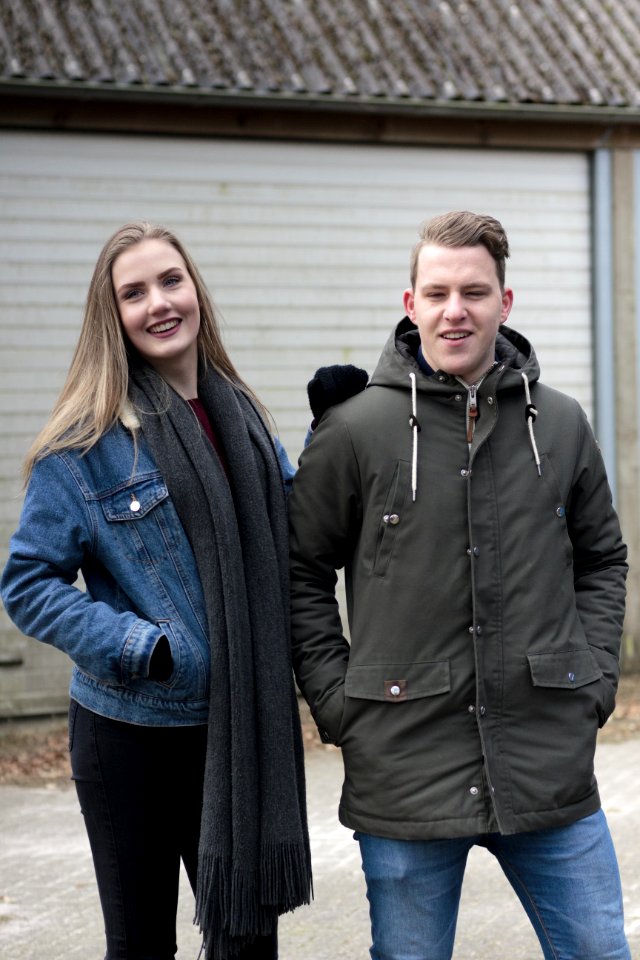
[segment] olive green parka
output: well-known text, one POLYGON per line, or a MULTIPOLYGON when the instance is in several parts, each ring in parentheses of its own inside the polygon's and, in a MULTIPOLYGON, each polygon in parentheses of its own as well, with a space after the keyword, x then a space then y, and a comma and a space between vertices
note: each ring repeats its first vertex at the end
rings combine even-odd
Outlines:
POLYGON ((302 456, 290 499, 293 655, 297 679, 324 739, 342 747, 345 774, 339 819, 349 828, 391 838, 452 838, 499 830, 504 834, 564 825, 595 812, 600 804, 593 766, 596 734, 614 708, 625 594, 626 556, 600 453, 585 415, 575 400, 538 383, 539 367, 527 340, 503 325, 496 342, 497 361, 477 389, 478 414, 471 444, 468 440, 469 391, 460 381, 440 371, 428 376, 416 362, 419 334, 406 317, 390 338, 367 390, 325 414, 302 456), (344 567, 351 643, 345 639, 335 596, 336 570, 344 567))

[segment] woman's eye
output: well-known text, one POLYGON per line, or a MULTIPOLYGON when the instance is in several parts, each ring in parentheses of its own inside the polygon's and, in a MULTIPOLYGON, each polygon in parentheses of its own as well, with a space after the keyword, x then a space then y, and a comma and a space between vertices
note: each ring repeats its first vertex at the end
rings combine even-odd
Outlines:
POLYGON ((172 286, 176 284, 180 281, 180 277, 178 276, 170 276, 165 278, 165 286, 172 286))
POLYGON ((131 300, 136 298, 141 292, 137 289, 131 289, 126 292, 124 296, 124 300, 131 300))

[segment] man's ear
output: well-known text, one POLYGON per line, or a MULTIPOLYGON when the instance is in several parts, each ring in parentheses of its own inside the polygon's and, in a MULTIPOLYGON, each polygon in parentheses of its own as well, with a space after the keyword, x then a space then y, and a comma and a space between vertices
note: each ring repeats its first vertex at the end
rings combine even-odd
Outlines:
POLYGON ((511 311, 513 304, 513 290, 506 287, 502 295, 502 306, 500 319, 500 323, 505 323, 511 311))
POLYGON ((415 298, 413 289, 407 288, 403 294, 403 303, 405 311, 408 317, 413 321, 415 316, 415 298))

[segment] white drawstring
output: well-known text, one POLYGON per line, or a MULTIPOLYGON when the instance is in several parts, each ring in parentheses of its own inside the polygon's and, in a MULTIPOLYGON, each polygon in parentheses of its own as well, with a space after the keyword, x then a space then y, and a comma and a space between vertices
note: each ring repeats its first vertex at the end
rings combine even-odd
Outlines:
POLYGON ((528 379, 526 373, 522 371, 521 375, 523 379, 526 401, 525 415, 526 417, 530 441, 539 477, 543 476, 542 475, 541 463, 536 443, 533 427, 538 412, 531 402, 531 398, 528 379))
MULTIPOLYGON (((411 481, 413 502, 416 502, 417 490, 418 437, 421 428, 417 418, 417 389, 415 373, 410 372, 412 408, 412 414, 409 419, 409 423, 413 436, 411 481)), ((530 442, 537 470, 538 476, 542 476, 541 462, 535 438, 533 426, 537 416, 538 412, 534 405, 532 404, 528 379, 526 373, 521 372, 526 400, 525 412, 530 442)))
POLYGON ((420 427, 417 418, 417 400, 416 375, 412 371, 409 375, 411 381, 412 403, 412 415, 409 420, 409 423, 413 433, 412 466, 412 474, 411 478, 413 503, 416 501, 417 487, 417 465, 418 443, 418 434, 420 427))

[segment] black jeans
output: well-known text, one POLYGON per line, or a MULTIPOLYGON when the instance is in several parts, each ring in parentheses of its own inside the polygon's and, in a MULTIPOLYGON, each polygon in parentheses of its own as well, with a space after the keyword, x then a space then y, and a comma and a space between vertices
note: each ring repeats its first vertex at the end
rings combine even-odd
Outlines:
MULTIPOLYGON (((184 862, 192 888, 196 889, 197 857, 207 733, 206 726, 176 727, 139 726, 104 718, 71 701, 69 717, 69 743, 72 773, 90 841, 104 918, 107 944, 106 960, 173 960, 176 952, 176 923, 180 862, 184 862)), ((238 956, 238 960, 275 960, 277 956, 277 930, 271 937, 259 938, 238 956)))

